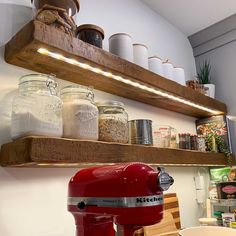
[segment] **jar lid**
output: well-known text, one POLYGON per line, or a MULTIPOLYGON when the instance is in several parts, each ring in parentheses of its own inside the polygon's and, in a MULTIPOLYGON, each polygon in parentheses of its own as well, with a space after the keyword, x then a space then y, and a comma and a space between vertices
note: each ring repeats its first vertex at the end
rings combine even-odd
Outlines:
POLYGON ((147 49, 149 48, 144 44, 139 43, 135 43, 135 44, 132 45, 135 46, 142 46, 146 48, 147 49))
POLYGON ((93 92, 93 88, 80 85, 71 85, 67 86, 61 89, 60 93, 61 95, 68 94, 73 94, 84 93, 88 94, 86 93, 94 94, 93 92))
POLYGON ((109 40, 115 36, 121 35, 125 35, 131 38, 132 38, 130 34, 126 33, 121 33, 123 32, 119 33, 116 33, 110 36, 109 39, 109 40))
POLYGON ((20 77, 19 81, 19 85, 26 83, 33 82, 40 82, 55 83, 55 78, 57 78, 53 75, 41 74, 27 74, 29 75, 25 75, 21 77, 20 77))
POLYGON ((148 59, 152 59, 156 58, 162 60, 161 58, 155 55, 154 56, 148 57, 148 59))
POLYGON ((111 100, 107 100, 109 101, 100 102, 96 104, 98 108, 99 107, 104 107, 108 106, 115 107, 119 107, 124 108, 124 103, 117 101, 111 100))
POLYGON ((84 24, 77 27, 77 35, 80 31, 85 30, 89 30, 87 29, 91 30, 95 30, 101 33, 102 35, 103 40, 104 38, 104 30, 100 27, 96 25, 90 24, 84 24))

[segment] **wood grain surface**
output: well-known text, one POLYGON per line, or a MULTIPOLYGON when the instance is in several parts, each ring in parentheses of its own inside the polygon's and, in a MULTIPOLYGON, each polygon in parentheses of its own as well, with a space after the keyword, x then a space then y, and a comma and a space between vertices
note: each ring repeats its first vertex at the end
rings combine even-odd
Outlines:
POLYGON ((135 236, 174 236, 178 235, 178 233, 181 227, 180 216, 179 208, 179 204, 177 196, 175 193, 167 193, 169 194, 164 194, 164 214, 163 219, 160 223, 153 225, 144 227, 140 230, 136 231, 135 236))
POLYGON ((211 113, 154 94, 109 78, 67 63, 41 54, 36 51, 40 48, 45 48, 48 50, 90 65, 103 70, 150 87, 155 88, 184 99, 215 110, 219 111, 219 115, 227 113, 227 108, 225 104, 221 102, 201 94, 191 89, 169 80, 139 66, 118 57, 106 51, 88 44, 78 39, 65 34, 54 28, 37 21, 32 21, 19 31, 6 46, 5 51, 5 60, 9 63, 32 70, 43 73, 52 73, 61 79, 66 80, 88 86, 92 86, 96 89, 151 105, 173 111, 196 117, 206 117, 212 115, 211 113))
POLYGON ((173 149, 159 148, 148 146, 124 144, 110 143, 95 141, 87 141, 71 139, 44 137, 26 137, 1 146, 0 165, 5 166, 42 167, 81 167, 115 163, 130 162, 141 162, 153 165, 170 165, 175 166, 179 165, 188 166, 223 166, 227 164, 227 159, 224 154, 201 152, 187 150, 173 149))

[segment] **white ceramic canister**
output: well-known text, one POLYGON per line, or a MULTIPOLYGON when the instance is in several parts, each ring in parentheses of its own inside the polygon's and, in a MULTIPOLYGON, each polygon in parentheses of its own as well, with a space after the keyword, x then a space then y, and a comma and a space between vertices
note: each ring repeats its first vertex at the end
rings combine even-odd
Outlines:
POLYGON ((213 84, 204 84, 204 87, 209 89, 208 90, 207 96, 212 97, 210 98, 215 98, 215 85, 213 84))
POLYGON ((148 69, 148 49, 146 45, 142 44, 133 44, 133 62, 138 65, 146 69, 148 69))
POLYGON ((168 59, 167 61, 163 62, 163 77, 164 77, 170 80, 174 80, 173 75, 173 68, 174 68, 172 64, 168 59))
POLYGON ((112 35, 109 39, 109 52, 110 52, 122 58, 131 62, 133 62, 133 51, 132 38, 129 34, 123 33, 119 33, 112 35))
POLYGON ((185 75, 184 69, 179 67, 174 67, 173 70, 173 75, 174 81, 184 86, 186 86, 185 75))
POLYGON ((163 76, 163 66, 161 58, 160 58, 156 56, 153 56, 148 58, 149 70, 155 73, 161 75, 159 76, 163 76))

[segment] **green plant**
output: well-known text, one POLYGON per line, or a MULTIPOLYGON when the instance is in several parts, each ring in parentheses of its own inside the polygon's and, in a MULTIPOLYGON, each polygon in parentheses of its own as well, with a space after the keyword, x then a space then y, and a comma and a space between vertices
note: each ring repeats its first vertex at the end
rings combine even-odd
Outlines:
POLYGON ((211 66, 209 62, 210 61, 205 60, 203 64, 200 68, 198 73, 197 74, 197 78, 200 84, 210 84, 211 82, 211 78, 210 74, 211 70, 211 66))

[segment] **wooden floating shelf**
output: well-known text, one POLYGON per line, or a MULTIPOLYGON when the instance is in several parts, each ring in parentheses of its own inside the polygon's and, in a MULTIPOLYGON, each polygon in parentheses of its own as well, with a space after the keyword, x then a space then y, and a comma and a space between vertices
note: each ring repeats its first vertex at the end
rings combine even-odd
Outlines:
POLYGON ((227 159, 224 154, 192 151, 188 150, 172 149, 159 148, 148 146, 124 144, 108 143, 96 141, 83 141, 70 139, 41 137, 26 137, 3 145, 1 149, 0 161, 0 165, 4 166, 29 167, 80 167, 127 162, 143 162, 155 166, 155 165, 178 166, 223 166, 227 165, 227 159))
POLYGON ((138 87, 115 80, 103 74, 99 74, 90 70, 82 68, 77 65, 70 64, 60 58, 53 58, 49 56, 38 53, 38 49, 43 48, 50 52, 59 54, 66 58, 74 59, 78 62, 88 65, 93 68, 98 68, 103 71, 111 73, 116 76, 120 76, 125 79, 137 83, 141 84, 184 100, 204 107, 215 111, 219 114, 227 114, 227 108, 225 104, 214 99, 210 98, 182 85, 164 78, 141 67, 99 48, 95 47, 61 32, 61 31, 37 21, 32 21, 19 31, 6 46, 5 51, 5 60, 9 63, 25 68, 39 72, 48 74, 52 73, 61 79, 88 86, 92 86, 96 89, 127 98, 155 106, 161 108, 195 117, 207 117, 212 115, 212 112, 200 109, 170 98, 161 96, 149 91, 144 90, 138 87))

